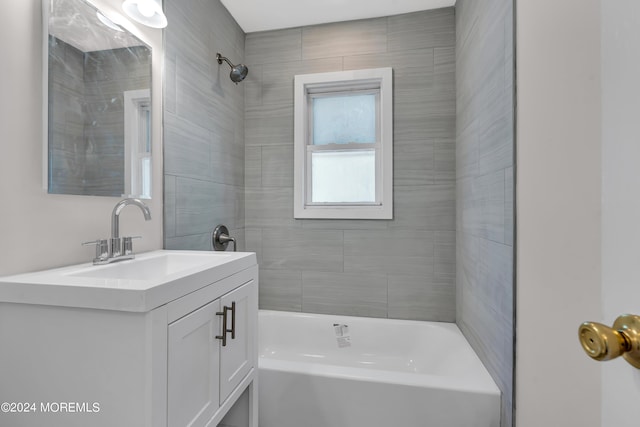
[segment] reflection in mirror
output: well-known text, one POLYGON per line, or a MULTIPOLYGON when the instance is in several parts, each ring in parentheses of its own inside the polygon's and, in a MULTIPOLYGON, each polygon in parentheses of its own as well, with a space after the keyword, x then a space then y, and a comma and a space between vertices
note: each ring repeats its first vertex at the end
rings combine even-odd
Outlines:
POLYGON ((48 130, 46 140, 48 193, 105 196, 151 198, 151 49, 140 40, 111 21, 91 5, 81 0, 44 0, 43 5, 47 18, 48 40, 48 64, 45 71, 48 75, 48 130))

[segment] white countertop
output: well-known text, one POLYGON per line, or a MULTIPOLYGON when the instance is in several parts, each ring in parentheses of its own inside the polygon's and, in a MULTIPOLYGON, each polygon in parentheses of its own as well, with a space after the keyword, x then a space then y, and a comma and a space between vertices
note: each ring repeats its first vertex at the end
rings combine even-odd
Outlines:
POLYGON ((95 266, 89 263, 30 273, 0 277, 0 302, 48 305, 136 312, 146 312, 257 264, 255 253, 243 252, 220 252, 160 250, 137 255, 135 259, 101 266, 95 266))

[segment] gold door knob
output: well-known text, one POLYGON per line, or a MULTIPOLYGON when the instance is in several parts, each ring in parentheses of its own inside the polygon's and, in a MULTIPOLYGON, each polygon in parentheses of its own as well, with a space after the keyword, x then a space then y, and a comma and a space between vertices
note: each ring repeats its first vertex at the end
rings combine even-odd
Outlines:
POLYGON ((589 357, 599 361, 611 360, 622 355, 626 361, 635 367, 640 369, 640 316, 632 315, 625 315, 618 317, 611 328, 605 325, 594 322, 586 322, 580 325, 578 332, 579 338, 583 348, 589 357))

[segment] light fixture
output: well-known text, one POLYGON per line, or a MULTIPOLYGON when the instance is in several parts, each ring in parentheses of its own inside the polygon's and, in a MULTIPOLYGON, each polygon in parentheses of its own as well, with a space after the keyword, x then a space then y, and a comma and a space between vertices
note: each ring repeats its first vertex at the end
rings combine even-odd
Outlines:
POLYGON ((97 11, 96 14, 97 18, 106 26, 114 30, 119 32, 123 32, 124 31, 121 27, 116 24, 111 20, 104 15, 99 11, 97 11))
POLYGON ((161 2, 163 0, 125 0, 122 5, 123 9, 128 16, 138 22, 153 28, 163 28, 167 26, 167 19, 163 12, 161 2))

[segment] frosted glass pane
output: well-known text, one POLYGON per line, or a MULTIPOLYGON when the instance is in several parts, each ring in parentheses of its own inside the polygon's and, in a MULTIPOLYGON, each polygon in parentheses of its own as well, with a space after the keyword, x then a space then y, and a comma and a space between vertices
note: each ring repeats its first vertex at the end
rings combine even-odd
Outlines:
POLYGON ((313 144, 317 145, 353 143, 376 143, 376 96, 372 94, 365 95, 348 95, 313 98, 313 144))
POLYGON ((375 203, 375 150, 364 150, 362 151, 332 152, 312 152, 312 203, 375 203))

